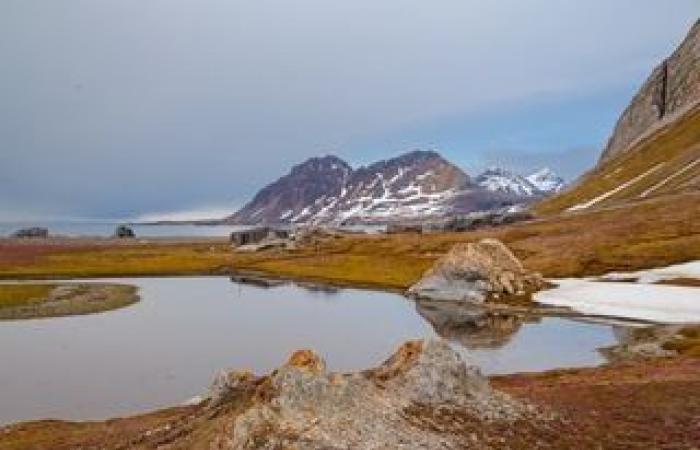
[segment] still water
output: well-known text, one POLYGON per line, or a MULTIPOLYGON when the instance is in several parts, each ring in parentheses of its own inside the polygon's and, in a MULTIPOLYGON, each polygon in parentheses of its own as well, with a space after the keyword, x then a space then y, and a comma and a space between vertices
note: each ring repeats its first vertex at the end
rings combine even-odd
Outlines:
MULTIPOLYGON (((47 228, 51 236, 84 237, 108 237, 112 236, 120 222, 106 221, 36 221, 34 222, 0 222, 0 237, 7 237, 20 229, 38 226, 47 228)), ((137 237, 220 237, 227 236, 233 231, 247 227, 228 225, 221 225, 211 226, 207 225, 173 224, 171 225, 129 225, 134 231, 137 237)))
POLYGON ((199 277, 195 278, 148 278, 104 280, 139 285, 142 301, 124 309, 96 315, 0 323, 0 423, 43 418, 80 419, 100 419, 178 404, 204 391, 216 373, 223 368, 248 368, 260 374, 280 365, 294 349, 313 348, 324 356, 331 370, 351 370, 369 367, 384 361, 402 341, 439 334, 451 340, 488 373, 503 373, 600 364, 603 360, 596 349, 616 342, 611 327, 551 317, 527 324, 504 316, 476 322, 455 319, 437 308, 420 308, 400 295, 362 290, 317 290, 291 284, 270 288, 235 283, 224 277, 199 277))

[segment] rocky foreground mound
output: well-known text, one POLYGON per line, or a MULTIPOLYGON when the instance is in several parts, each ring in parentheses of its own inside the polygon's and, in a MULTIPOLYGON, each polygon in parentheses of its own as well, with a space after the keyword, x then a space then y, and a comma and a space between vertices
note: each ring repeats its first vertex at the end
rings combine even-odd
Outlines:
POLYGON ((514 429, 515 422, 526 420, 530 423, 541 421, 535 409, 492 389, 477 367, 466 364, 463 358, 444 341, 440 340, 409 341, 379 367, 362 372, 349 374, 327 372, 324 360, 309 350, 295 352, 285 365, 264 377, 256 377, 248 372, 225 372, 218 377, 210 390, 208 407, 215 411, 242 404, 246 406, 212 443, 212 448, 229 449, 269 449, 284 448, 307 449, 419 449, 484 447, 476 444, 480 437, 472 433, 465 433, 468 424, 503 423, 514 429))
POLYGON ((537 273, 528 271, 509 249, 501 242, 495 239, 484 239, 476 243, 457 244, 430 269, 426 273, 421 279, 409 289, 408 295, 421 299, 483 303, 487 301, 528 301, 532 293, 545 287, 547 282, 537 273))

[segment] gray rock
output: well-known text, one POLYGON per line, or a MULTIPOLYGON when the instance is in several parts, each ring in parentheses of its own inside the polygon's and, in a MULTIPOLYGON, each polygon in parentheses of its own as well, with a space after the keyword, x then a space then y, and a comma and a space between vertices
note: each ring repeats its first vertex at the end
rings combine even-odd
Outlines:
POLYGON ((12 234, 12 237, 19 238, 48 238, 49 232, 47 228, 39 227, 32 227, 28 228, 25 228, 18 230, 12 234))
POLYGON ((500 241, 493 239, 485 239, 477 243, 457 244, 430 269, 426 273, 422 278, 407 291, 410 296, 423 299, 483 303, 489 300, 502 300, 512 297, 525 297, 545 286, 545 282, 539 274, 527 271, 509 249, 500 241))
POLYGON ((211 399, 233 399, 232 391, 243 392, 252 387, 254 392, 248 396, 251 406, 236 418, 230 432, 213 443, 216 448, 239 449, 259 448, 264 449, 286 448, 305 449, 401 449, 465 448, 471 441, 470 437, 460 432, 465 417, 491 422, 512 422, 526 417, 535 418, 534 409, 492 389, 477 367, 469 364, 443 340, 408 341, 380 367, 357 373, 345 374, 327 372, 324 361, 312 351, 297 351, 288 363, 268 376, 252 381, 247 376, 241 377, 237 372, 219 377, 211 394, 211 399), (424 413, 433 418, 428 426, 424 421, 424 413))
POLYGON ((134 238, 135 236, 133 229, 125 225, 120 225, 118 226, 117 226, 114 233, 114 237, 119 238, 134 238))

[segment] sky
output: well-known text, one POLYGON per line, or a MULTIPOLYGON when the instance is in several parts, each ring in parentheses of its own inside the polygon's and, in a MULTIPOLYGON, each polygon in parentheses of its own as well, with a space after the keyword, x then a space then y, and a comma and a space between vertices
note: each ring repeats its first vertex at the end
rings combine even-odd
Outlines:
POLYGON ((523 173, 547 165, 571 180, 594 164, 619 115, 654 66, 678 45, 700 12, 700 0, 494 0, 409 0, 297 1, 245 0, 3 0, 0 4, 0 220, 20 220, 38 217, 73 218, 128 218, 197 211, 199 216, 237 209, 262 186, 286 173, 290 166, 312 156, 335 154, 358 166, 415 149, 434 149, 472 175, 495 163, 523 173))

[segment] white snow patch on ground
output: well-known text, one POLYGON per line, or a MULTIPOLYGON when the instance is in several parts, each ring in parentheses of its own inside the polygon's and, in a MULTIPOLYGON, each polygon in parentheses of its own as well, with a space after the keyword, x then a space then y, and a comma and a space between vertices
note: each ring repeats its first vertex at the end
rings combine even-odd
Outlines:
POLYGON ((605 193, 586 202, 574 205, 567 210, 573 211, 586 209, 610 197, 632 185, 661 168, 666 163, 660 163, 645 172, 613 189, 610 190, 605 193))
POLYGON ((534 297, 535 301, 543 304, 570 308, 583 314, 627 318, 662 323, 700 323, 700 288, 651 284, 657 281, 682 277, 700 278, 700 260, 683 264, 637 272, 609 274, 601 278, 609 280, 628 278, 638 278, 640 282, 632 283, 628 282, 598 281, 594 279, 570 279, 552 280, 558 287, 537 293, 534 297))
POLYGON ((690 163, 678 171, 672 174, 650 188, 644 191, 639 197, 644 198, 653 192, 667 184, 671 180, 679 176, 696 166, 700 162, 700 158, 690 163))
POLYGON ((598 278, 605 280, 615 280, 636 278, 638 283, 655 283, 661 281, 679 278, 695 278, 700 279, 700 261, 694 261, 685 263, 664 267, 634 272, 615 272, 604 275, 598 278))

